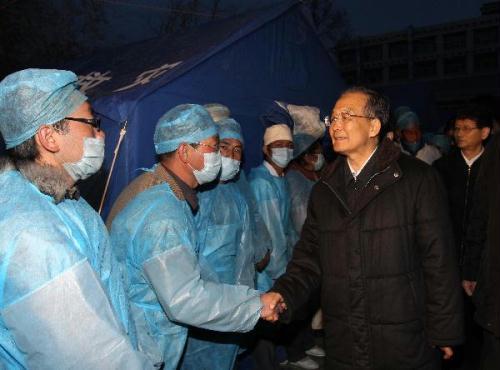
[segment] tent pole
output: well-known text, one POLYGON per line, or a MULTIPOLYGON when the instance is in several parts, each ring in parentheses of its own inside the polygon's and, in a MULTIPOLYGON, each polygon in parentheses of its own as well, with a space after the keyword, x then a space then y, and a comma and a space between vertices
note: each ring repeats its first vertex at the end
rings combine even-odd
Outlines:
POLYGON ((119 149, 120 147, 127 130, 127 121, 125 121, 120 131, 118 141, 115 148, 113 158, 108 176, 107 177, 104 190, 101 199, 98 211, 100 215, 104 204, 107 193, 107 192, 114 168, 115 163, 118 155, 119 149))

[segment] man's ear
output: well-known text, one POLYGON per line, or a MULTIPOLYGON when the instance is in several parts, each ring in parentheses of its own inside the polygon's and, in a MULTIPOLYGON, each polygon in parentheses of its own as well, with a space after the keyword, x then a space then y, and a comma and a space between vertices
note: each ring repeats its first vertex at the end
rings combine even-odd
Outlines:
POLYGON ((270 157, 271 155, 270 156, 270 151, 268 145, 264 145, 262 149, 265 156, 270 157))
POLYGON ((481 138, 483 141, 487 139, 490 134, 490 130, 491 131, 489 127, 483 127, 481 130, 481 138))
POLYGON ((35 140, 38 146, 51 153, 56 153, 60 151, 60 147, 56 135, 58 135, 54 128, 49 125, 44 125, 40 127, 35 135, 35 140))
POLYGON ((380 119, 376 118, 374 118, 370 120, 370 137, 375 137, 379 135, 381 130, 381 123, 380 119))
POLYGON ((181 143, 178 148, 177 151, 177 155, 181 162, 186 163, 187 163, 188 159, 188 145, 184 143, 181 143))

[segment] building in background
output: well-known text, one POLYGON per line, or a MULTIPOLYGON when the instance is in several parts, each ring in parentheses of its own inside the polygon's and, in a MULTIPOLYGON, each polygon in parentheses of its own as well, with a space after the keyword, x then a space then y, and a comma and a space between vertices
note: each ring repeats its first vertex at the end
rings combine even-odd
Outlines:
POLYGON ((430 91, 438 108, 445 111, 453 111, 459 106, 477 96, 484 95, 500 96, 500 1, 485 3, 481 8, 481 16, 454 22, 439 24, 432 26, 415 28, 411 27, 404 31, 357 38, 337 45, 336 54, 342 75, 348 83, 366 85, 383 90, 394 90, 394 86, 408 86, 413 85, 426 86, 430 91))

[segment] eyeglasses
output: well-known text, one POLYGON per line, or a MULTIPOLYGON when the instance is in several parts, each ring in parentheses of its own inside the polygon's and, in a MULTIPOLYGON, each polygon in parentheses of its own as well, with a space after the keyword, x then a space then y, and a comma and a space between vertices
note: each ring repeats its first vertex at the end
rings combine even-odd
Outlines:
POLYGON ((195 150, 198 146, 202 146, 211 149, 215 152, 218 152, 220 147, 219 144, 211 145, 199 142, 197 143, 190 143, 189 145, 193 147, 195 150))
POLYGON ((80 122, 91 125, 99 131, 100 131, 101 121, 101 119, 99 118, 90 118, 92 119, 85 118, 65 117, 66 120, 77 121, 75 122, 80 122))
POLYGON ((349 112, 344 111, 339 113, 340 114, 332 115, 331 120, 331 124, 333 124, 343 122, 349 122, 353 120, 353 117, 370 119, 374 119, 375 117, 360 115, 353 114, 349 112))
POLYGON ((464 132, 462 133, 467 134, 469 133, 473 130, 476 129, 480 129, 477 127, 470 127, 466 126, 464 127, 456 127, 453 129, 455 133, 464 132))
POLYGON ((225 143, 221 143, 219 146, 219 147, 221 151, 230 151, 233 155, 236 154, 241 154, 242 152, 243 151, 241 146, 239 145, 234 146, 225 143))

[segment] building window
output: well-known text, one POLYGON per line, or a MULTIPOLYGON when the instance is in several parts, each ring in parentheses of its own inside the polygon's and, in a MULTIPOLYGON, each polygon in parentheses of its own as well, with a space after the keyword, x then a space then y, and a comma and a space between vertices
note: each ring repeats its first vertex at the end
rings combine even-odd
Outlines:
POLYGON ((413 44, 413 51, 415 56, 427 55, 432 54, 436 52, 436 38, 434 37, 428 37, 424 38, 416 39, 413 44))
POLYGON ((362 71, 363 81, 364 83, 371 84, 381 83, 383 80, 383 69, 381 68, 374 68, 370 69, 366 69, 362 71))
POLYGON ((408 53, 408 45, 406 41, 397 41, 399 42, 394 42, 389 44, 389 54, 390 58, 402 58, 407 57, 408 53))
POLYGON ((457 32, 455 33, 447 34, 443 36, 443 46, 445 50, 448 50, 461 49, 466 47, 466 33, 464 32, 457 32))
POLYGON ((491 52, 489 53, 483 53, 474 55, 474 71, 479 72, 496 71, 498 68, 498 54, 495 52, 491 52))
POLYGON ((362 61, 364 62, 379 61, 383 59, 383 50, 382 45, 375 45, 371 46, 368 46, 363 48, 362 53, 362 61))
POLYGON ((342 72, 342 75, 346 83, 349 85, 357 84, 358 83, 357 78, 357 74, 355 70, 351 70, 353 71, 346 71, 342 72))
POLYGON ((354 49, 349 49, 347 50, 342 50, 337 53, 339 62, 342 65, 352 65, 356 64, 357 60, 356 59, 356 50, 354 49))
POLYGON ((489 27, 491 28, 486 28, 476 29, 472 32, 474 32, 474 46, 476 47, 480 47, 485 46, 494 45, 498 43, 498 28, 496 27, 489 27))
POLYGON ((444 71, 445 75, 456 75, 465 74, 466 72, 466 58, 464 57, 452 57, 454 58, 449 58, 445 59, 444 64, 444 71))
POLYGON ((427 78, 436 77, 437 73, 437 66, 436 61, 432 60, 431 61, 427 61, 417 62, 414 64, 414 72, 413 74, 415 78, 427 78))
POLYGON ((408 65, 406 64, 399 64, 397 65, 393 65, 389 67, 389 79, 392 81, 397 81, 404 80, 408 79, 409 74, 408 73, 408 65))

